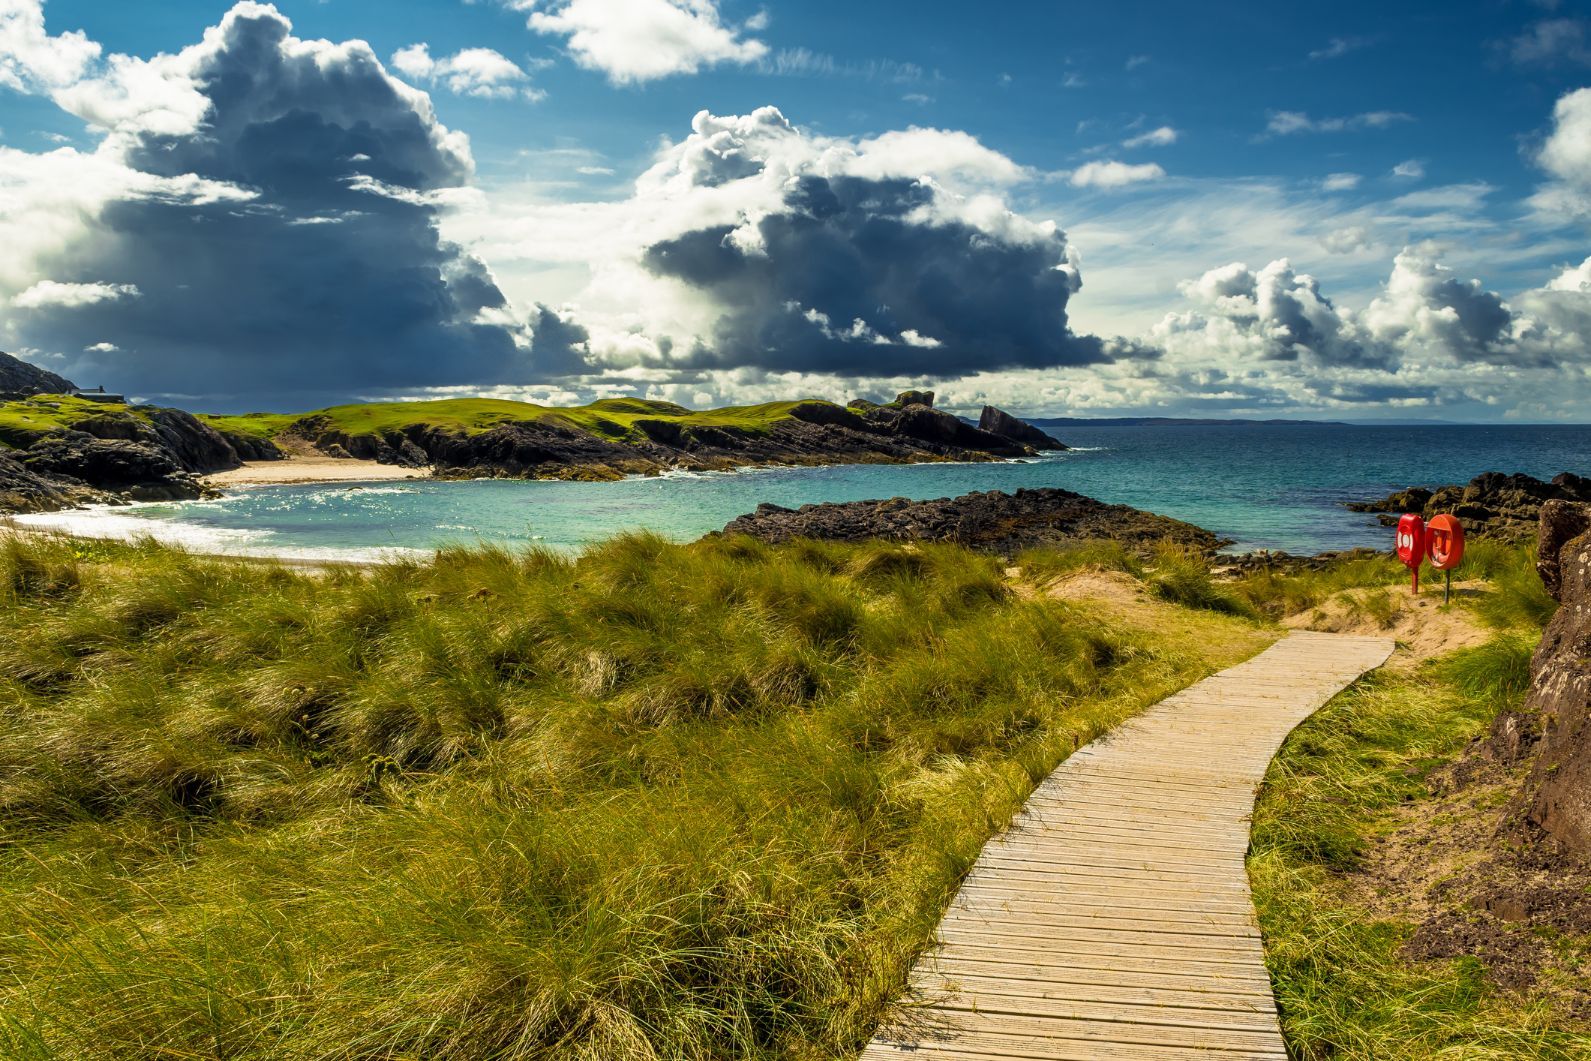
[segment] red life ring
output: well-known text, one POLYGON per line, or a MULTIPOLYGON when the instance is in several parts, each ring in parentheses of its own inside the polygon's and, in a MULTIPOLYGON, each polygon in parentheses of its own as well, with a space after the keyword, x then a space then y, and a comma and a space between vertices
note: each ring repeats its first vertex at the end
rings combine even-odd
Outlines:
POLYGON ((1464 533, 1461 523, 1453 516, 1445 513, 1434 516, 1426 527, 1426 545, 1431 564, 1436 570, 1449 571, 1458 567, 1462 559, 1464 550, 1464 533))

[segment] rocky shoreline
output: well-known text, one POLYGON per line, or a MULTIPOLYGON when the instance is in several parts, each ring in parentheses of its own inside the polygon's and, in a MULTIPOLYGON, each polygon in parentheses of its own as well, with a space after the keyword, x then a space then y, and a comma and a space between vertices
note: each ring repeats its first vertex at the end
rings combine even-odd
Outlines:
POLYGON ((898 542, 948 542, 1009 556, 1026 548, 1070 544, 1086 540, 1115 539, 1134 551, 1145 552, 1166 540, 1209 554, 1225 543, 1214 534, 1194 525, 1122 505, 1111 505, 1066 490, 1047 488, 968 493, 959 497, 917 501, 904 498, 805 505, 795 510, 767 503, 728 523, 719 534, 744 535, 774 544, 797 538, 852 542, 875 539, 898 542))
POLYGON ((1416 513, 1427 519, 1440 513, 1451 513, 1463 521, 1468 534, 1524 541, 1536 535, 1540 512, 1547 501, 1591 502, 1591 480, 1566 471, 1547 482, 1525 474, 1493 472, 1479 474, 1468 485, 1414 486, 1375 500, 1346 504, 1351 511, 1377 514, 1382 526, 1394 526, 1402 513, 1416 513))
POLYGON ((289 427, 288 434, 324 453, 410 467, 429 467, 436 478, 455 479, 490 477, 600 481, 676 470, 718 471, 751 466, 813 466, 846 463, 902 464, 943 461, 976 462, 1036 456, 1042 449, 1065 450, 1062 443, 1001 412, 1006 422, 1026 429, 1024 438, 976 427, 933 407, 934 392, 908 391, 887 405, 854 400, 846 408, 817 400, 793 404, 786 418, 756 430, 731 425, 686 424, 664 417, 635 419, 623 440, 569 424, 548 420, 507 422, 472 435, 420 424, 354 436, 310 416, 289 427))

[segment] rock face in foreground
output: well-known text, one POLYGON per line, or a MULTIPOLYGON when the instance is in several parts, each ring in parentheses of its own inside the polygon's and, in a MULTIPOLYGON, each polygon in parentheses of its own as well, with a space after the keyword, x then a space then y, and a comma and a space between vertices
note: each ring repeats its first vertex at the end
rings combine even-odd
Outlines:
POLYGON ((1381 525, 1394 526, 1400 513, 1413 512, 1427 518, 1445 512, 1459 516, 1469 533, 1508 539, 1527 539, 1535 533, 1538 517, 1545 502, 1552 500, 1591 502, 1591 480, 1565 471, 1547 483, 1528 475, 1487 472, 1476 477, 1466 486, 1412 487, 1375 501, 1347 503, 1351 511, 1379 513, 1381 525))
POLYGON ((729 523, 721 533, 746 535, 771 543, 803 538, 852 542, 876 538, 900 542, 951 542, 1006 555, 1034 546, 1063 544, 1090 539, 1114 539, 1140 550, 1166 538, 1204 551, 1214 550, 1222 543, 1214 534, 1193 525, 1121 505, 1109 505, 1071 491, 1048 489, 1019 490, 1013 494, 991 491, 917 502, 905 498, 806 505, 794 510, 767 503, 729 523))
POLYGON ((982 411, 978 425, 981 430, 1016 440, 1041 450, 1066 450, 1068 446, 1037 428, 995 407, 986 405, 982 411))
POLYGON ((1532 658, 1530 691, 1518 717, 1498 722, 1517 736, 1512 742, 1519 755, 1534 751, 1534 762, 1520 798, 1526 820, 1576 853, 1591 859, 1591 504, 1576 504, 1553 500, 1543 505, 1538 538, 1538 568, 1547 587, 1561 605, 1532 658))

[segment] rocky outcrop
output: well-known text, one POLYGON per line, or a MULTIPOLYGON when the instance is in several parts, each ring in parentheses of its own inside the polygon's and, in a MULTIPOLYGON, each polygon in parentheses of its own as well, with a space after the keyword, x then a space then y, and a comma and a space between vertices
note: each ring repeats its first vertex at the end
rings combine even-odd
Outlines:
MULTIPOLYGON (((182 410, 108 405, 101 411, 69 421, 70 427, 8 434, 7 466, 0 470, 0 512, 36 511, 123 500, 181 500, 202 497, 205 489, 197 476, 240 466, 240 454, 233 442, 203 422, 182 410)), ((253 439, 244 443, 250 460, 282 455, 273 443, 253 439)), ((54 409, 47 398, 33 404, 54 409)))
POLYGON ((72 382, 58 375, 46 371, 0 351, 0 400, 27 397, 39 394, 68 394, 77 388, 72 382))
POLYGON ((1347 503, 1349 510, 1380 514, 1379 519, 1384 526, 1394 526, 1401 513, 1414 512, 1428 519, 1441 512, 1459 516, 1469 534, 1517 540, 1527 539, 1535 533, 1539 515, 1547 500, 1591 502, 1591 480, 1565 471, 1547 483, 1528 475, 1485 472, 1463 486, 1411 487, 1375 501, 1347 503))
POLYGON ((17 451, 0 449, 0 513, 19 513, 51 511, 110 500, 109 495, 92 489, 83 484, 40 473, 30 468, 19 460, 17 451))
POLYGON ((1034 446, 982 430, 931 406, 932 392, 907 391, 889 406, 857 401, 845 408, 821 401, 804 401, 789 408, 789 417, 755 429, 728 425, 692 424, 662 416, 633 419, 627 431, 615 422, 602 434, 553 419, 505 423, 473 435, 421 425, 353 437, 335 428, 329 418, 311 415, 295 423, 286 433, 329 455, 342 455, 411 467, 429 467, 442 478, 502 477, 600 480, 672 470, 723 470, 752 465, 822 465, 840 463, 910 463, 934 461, 984 461, 1036 455, 1034 446))
POLYGON ((1041 450, 1064 450, 1068 448, 1065 444, 1037 428, 993 406, 984 405, 977 427, 988 433, 1005 437, 1041 450))
POLYGON ((83 432, 70 431, 46 436, 23 453, 20 462, 29 472, 41 477, 65 481, 62 485, 68 488, 80 486, 111 493, 133 500, 185 500, 203 497, 203 489, 197 477, 157 444, 146 441, 98 438, 83 432))
POLYGON ((1061 489, 1023 489, 1011 494, 994 491, 917 502, 906 498, 806 505, 794 510, 767 503, 727 524, 721 534, 746 535, 771 543, 803 538, 851 542, 875 539, 902 542, 951 542, 1007 556, 1031 546, 1064 544, 1089 539, 1114 539, 1140 551, 1167 539, 1207 552, 1223 544, 1214 534, 1193 525, 1121 505, 1111 505, 1061 489))

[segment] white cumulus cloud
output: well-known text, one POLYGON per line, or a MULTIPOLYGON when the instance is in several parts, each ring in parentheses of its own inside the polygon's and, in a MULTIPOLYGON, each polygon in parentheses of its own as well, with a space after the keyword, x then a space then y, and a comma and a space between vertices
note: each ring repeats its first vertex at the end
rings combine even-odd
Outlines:
POLYGON ((120 299, 139 297, 140 291, 136 285, 127 284, 60 282, 44 280, 34 284, 15 296, 12 301, 16 307, 24 309, 37 309, 45 307, 77 308, 120 299))
POLYGON ((1162 179, 1167 175, 1160 165, 1153 163, 1131 164, 1113 160, 1101 160, 1087 163, 1070 173, 1069 181, 1074 187, 1113 189, 1124 187, 1132 184, 1162 179))
POLYGON ((392 55, 390 64, 406 77, 414 81, 442 85, 455 94, 494 99, 509 99, 520 97, 534 100, 542 98, 543 93, 529 85, 530 75, 514 62, 493 49, 477 47, 463 49, 450 56, 434 58, 425 43, 418 43, 399 50, 392 55))
POLYGON ((727 26, 720 17, 715 0, 556 0, 544 8, 535 0, 517 0, 512 6, 530 12, 528 26, 537 33, 565 37, 568 51, 580 66, 602 72, 616 85, 639 83, 674 75, 695 73, 703 67, 726 63, 752 63, 766 56, 769 48, 760 40, 742 37, 742 28, 758 29, 762 21, 754 15, 750 27, 727 26))

